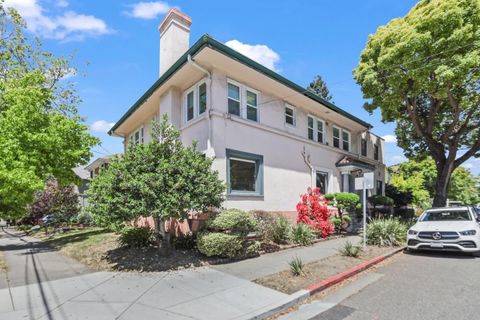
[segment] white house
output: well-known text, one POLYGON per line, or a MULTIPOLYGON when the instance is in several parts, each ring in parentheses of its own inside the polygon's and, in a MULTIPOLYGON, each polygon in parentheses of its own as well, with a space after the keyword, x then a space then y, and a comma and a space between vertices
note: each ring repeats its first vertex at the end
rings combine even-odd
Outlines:
POLYGON ((170 122, 180 129, 182 142, 189 144, 194 140, 198 140, 198 148, 214 159, 213 167, 228 184, 225 206, 249 210, 254 209, 289 212, 294 211, 300 195, 310 186, 318 186, 323 193, 343 191, 353 191, 353 178, 374 170, 377 187, 372 193, 384 193, 385 172, 383 140, 370 132, 371 125, 316 95, 205 34, 190 47, 189 37, 191 18, 176 9, 171 9, 160 24, 160 77, 138 100, 111 129, 110 134, 123 138, 125 147, 130 143, 147 143, 151 138, 150 133, 152 121, 167 113, 170 122))

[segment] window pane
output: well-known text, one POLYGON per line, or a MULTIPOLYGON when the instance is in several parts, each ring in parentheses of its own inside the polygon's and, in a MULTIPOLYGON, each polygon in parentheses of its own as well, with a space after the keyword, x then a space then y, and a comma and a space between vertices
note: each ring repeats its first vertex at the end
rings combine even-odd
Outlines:
POLYGON ((343 141, 343 148, 345 151, 349 151, 349 142, 347 141, 343 141))
POLYGON ((337 128, 333 128, 333 136, 337 138, 340 138, 340 130, 337 128))
POLYGON ((286 115, 286 116, 285 120, 287 124, 294 125, 294 118, 292 116, 286 115))
POLYGON ((321 143, 323 143, 324 139, 323 141, 323 132, 318 131, 317 134, 317 141, 321 143))
POLYGON ((293 109, 286 107, 285 110, 286 115, 291 116, 289 117, 293 117, 293 109))
POLYGON ((344 131, 342 133, 343 140, 345 141, 349 141, 349 133, 344 131))
POLYGON ((230 159, 230 185, 231 191, 247 191, 256 192, 256 164, 255 162, 236 160, 238 159, 230 159))
POLYGON ((247 90, 247 104, 253 106, 257 106, 257 95, 254 93, 247 90))
POLYGON ((257 121, 257 108, 251 107, 252 106, 247 106, 247 119, 255 121, 257 121))
POLYGON ((361 150, 362 156, 367 156, 367 141, 364 139, 362 139, 361 142, 361 150))
POLYGON ((194 115, 194 95, 193 91, 187 94, 187 121, 193 119, 194 115))
POLYGON ((199 114, 201 114, 205 112, 206 111, 207 101, 207 97, 206 84, 204 83, 199 86, 199 114))
POLYGON ((308 139, 313 140, 314 140, 314 133, 312 128, 308 128, 308 139))
POLYGON ((327 192, 327 185, 328 181, 327 177, 328 177, 326 173, 322 172, 317 172, 316 175, 316 187, 320 189, 320 191, 322 194, 326 194, 327 192))
POLYGON ((240 89, 239 87, 234 85, 230 83, 228 83, 228 97, 232 98, 236 100, 240 100, 240 89))
POLYGON ((313 122, 314 124, 313 118, 309 117, 308 118, 308 126, 309 128, 313 128, 313 122))
POLYGON ((238 117, 240 114, 240 103, 237 101, 230 99, 228 99, 228 113, 237 115, 238 117))
POLYGON ((379 159, 379 149, 378 145, 374 145, 374 159, 377 160, 379 159))
POLYGON ((287 124, 294 125, 294 113, 293 109, 286 107, 285 110, 285 121, 287 124))

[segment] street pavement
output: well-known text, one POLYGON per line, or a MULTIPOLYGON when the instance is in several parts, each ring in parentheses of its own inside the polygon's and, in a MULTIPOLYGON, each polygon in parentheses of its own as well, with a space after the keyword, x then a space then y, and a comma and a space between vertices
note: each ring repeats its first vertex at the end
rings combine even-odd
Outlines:
POLYGON ((471 320, 480 319, 480 304, 479 300, 480 286, 480 259, 469 255, 454 253, 423 253, 409 254, 401 253, 393 258, 391 262, 373 272, 366 274, 358 280, 319 301, 303 306, 297 311, 281 318, 281 320, 293 319, 298 320, 304 319, 327 320, 369 320, 373 319, 438 320, 447 319, 464 320, 471 320))

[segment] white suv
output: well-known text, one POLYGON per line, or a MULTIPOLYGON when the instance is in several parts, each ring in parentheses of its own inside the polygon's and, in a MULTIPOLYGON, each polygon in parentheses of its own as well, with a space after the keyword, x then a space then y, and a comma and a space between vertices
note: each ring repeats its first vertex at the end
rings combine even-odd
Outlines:
POLYGON ((415 225, 408 230, 407 239, 407 246, 409 250, 415 250, 419 249, 472 252, 480 252, 480 226, 477 220, 477 215, 468 207, 450 207, 448 208, 441 208, 429 209, 422 214, 415 225))

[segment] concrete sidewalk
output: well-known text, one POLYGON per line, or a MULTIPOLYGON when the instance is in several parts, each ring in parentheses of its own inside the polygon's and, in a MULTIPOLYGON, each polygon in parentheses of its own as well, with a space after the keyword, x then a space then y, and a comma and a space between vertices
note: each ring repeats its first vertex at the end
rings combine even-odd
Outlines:
POLYGON ((336 254, 338 253, 338 249, 342 247, 347 240, 355 244, 361 241, 361 238, 357 236, 346 237, 319 242, 312 246, 292 248, 260 256, 260 257, 244 260, 232 263, 213 266, 214 269, 220 271, 248 280, 252 280, 288 269, 288 262, 297 256, 305 263, 316 261, 336 254))

